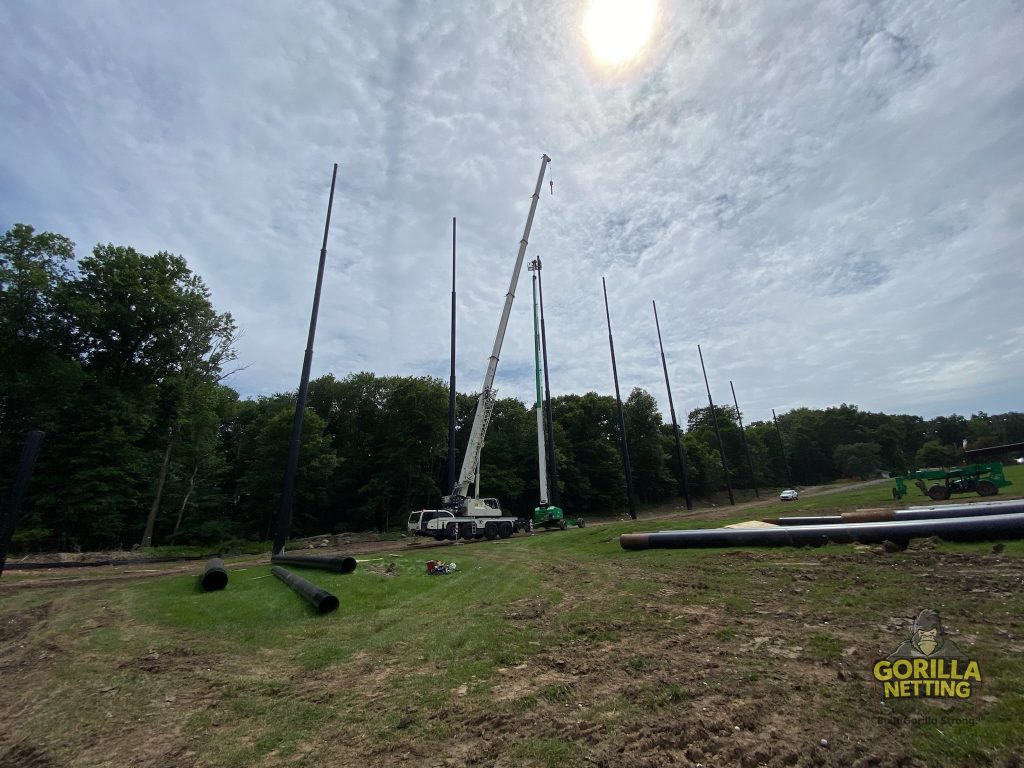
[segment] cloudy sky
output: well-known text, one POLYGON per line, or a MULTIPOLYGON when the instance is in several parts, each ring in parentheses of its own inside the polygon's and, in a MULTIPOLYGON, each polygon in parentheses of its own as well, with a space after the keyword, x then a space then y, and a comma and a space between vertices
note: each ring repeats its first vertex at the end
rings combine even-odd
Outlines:
MULTIPOLYGON (((313 372, 448 375, 451 219, 458 216, 459 390, 472 392, 482 380, 543 153, 551 155, 527 256, 542 256, 552 389, 557 393, 613 390, 600 278, 606 276, 623 395, 641 385, 666 404, 651 302, 656 299, 679 414, 707 402, 696 348, 702 344, 716 402, 727 402, 732 379, 748 421, 795 407, 854 403, 865 409, 932 415, 1024 409, 1024 65, 1024 8, 1019 0, 856 2, 659 0, 644 48, 614 65, 598 57, 644 33, 639 0, 631 18, 585 28, 589 0, 463 2, 254 2, 250 0, 163 2, 0 3, 0 227, 21 221, 73 237, 82 256, 99 241, 181 253, 210 286, 217 309, 232 311, 245 333, 238 350, 247 368, 229 382, 247 396, 294 389, 300 372, 332 163, 339 173, 313 372)), ((499 394, 532 398, 531 274, 523 269, 498 371, 499 394)))

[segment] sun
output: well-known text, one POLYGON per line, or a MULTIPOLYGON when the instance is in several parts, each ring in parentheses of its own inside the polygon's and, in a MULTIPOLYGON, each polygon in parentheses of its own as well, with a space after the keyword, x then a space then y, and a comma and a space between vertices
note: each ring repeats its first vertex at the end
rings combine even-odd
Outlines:
POLYGON ((605 64, 622 64, 634 58, 641 52, 651 35, 657 11, 657 0, 591 0, 583 20, 583 30, 594 57, 605 64))

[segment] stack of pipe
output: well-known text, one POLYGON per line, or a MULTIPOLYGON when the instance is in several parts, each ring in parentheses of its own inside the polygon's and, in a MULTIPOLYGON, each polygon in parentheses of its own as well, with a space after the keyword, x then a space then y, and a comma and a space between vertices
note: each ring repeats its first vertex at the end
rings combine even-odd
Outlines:
POLYGON ((916 509, 860 513, 804 518, 782 518, 768 522, 774 525, 766 528, 701 529, 624 534, 620 538, 620 545, 625 549, 734 547, 753 546, 797 546, 852 543, 906 542, 914 538, 937 536, 948 541, 968 541, 1024 538, 1024 500, 1014 500, 980 505, 954 505, 916 509))
POLYGON ((969 517, 1017 513, 1024 513, 1024 499, 995 502, 983 502, 897 509, 860 510, 834 515, 810 516, 795 516, 765 519, 763 522, 781 526, 794 525, 816 525, 894 521, 939 519, 969 517))

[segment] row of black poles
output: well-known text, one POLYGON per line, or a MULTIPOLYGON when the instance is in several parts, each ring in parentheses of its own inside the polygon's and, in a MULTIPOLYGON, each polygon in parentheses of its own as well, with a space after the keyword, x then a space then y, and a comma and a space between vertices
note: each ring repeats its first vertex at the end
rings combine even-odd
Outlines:
MULTIPOLYGON (((272 554, 281 555, 289 533, 303 417, 313 354, 313 350, 327 251, 327 246, 338 165, 334 165, 307 342, 298 392, 272 554)), ((449 400, 448 488, 455 487, 455 432, 456 398, 455 348, 456 336, 456 217, 452 219, 451 354, 449 400)), ((553 424, 544 317, 542 280, 540 276, 541 262, 537 257, 538 286, 540 297, 540 315, 547 427, 548 461, 551 478, 551 500, 555 506, 560 506, 554 443, 553 424)), ((636 519, 635 502, 621 394, 619 386, 605 277, 602 281, 624 468, 630 517, 636 519)), ((692 509, 692 495, 690 491, 685 454, 679 435, 680 431, 673 403, 656 304, 652 301, 662 363, 669 403, 674 439, 687 510, 692 509)), ((726 457, 701 350, 698 346, 713 424, 717 437, 725 480, 731 504, 735 503, 726 457)), ((749 446, 746 440, 734 387, 729 381, 755 493, 759 497, 749 446)), ((791 486, 792 480, 783 444, 783 458, 791 486)), ((773 419, 782 444, 782 435, 773 409, 773 419)), ((2 569, 4 546, 0 551, 0 573, 2 569)), ((11 526, 13 515, 8 515, 7 523, 11 526)))
MULTIPOLYGON (((635 504, 623 410, 619 385, 605 278, 601 277, 603 291, 618 415, 622 456, 627 488, 627 499, 631 518, 636 519, 635 504)), ((656 302, 652 301, 662 366, 665 379, 677 458, 687 510, 692 510, 692 497, 689 485, 685 454, 680 439, 678 422, 674 406, 657 311, 656 302)), ((709 409, 718 444, 725 482, 731 506, 736 504, 723 441, 711 392, 701 347, 697 345, 709 403, 709 409)), ((734 385, 730 379, 730 386, 753 489, 756 497, 760 497, 750 448, 747 440, 734 385)), ((779 439, 789 484, 792 485, 792 478, 777 417, 772 409, 773 419, 779 439)))

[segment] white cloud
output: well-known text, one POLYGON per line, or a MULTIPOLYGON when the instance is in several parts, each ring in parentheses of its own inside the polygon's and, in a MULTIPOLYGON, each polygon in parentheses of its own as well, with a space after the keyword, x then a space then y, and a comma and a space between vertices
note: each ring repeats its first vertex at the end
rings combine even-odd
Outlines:
MULTIPOLYGON (((459 384, 467 392, 482 380, 542 152, 551 154, 554 195, 542 194, 528 256, 542 255, 554 391, 612 390, 600 277, 607 276, 622 389, 644 386, 666 404, 650 301, 656 298, 679 414, 705 401, 695 344, 703 346, 716 401, 727 402, 732 378, 748 420, 768 418, 772 409, 854 402, 866 408, 923 413, 1020 408, 1018 383, 1024 373, 1021 250, 1024 240, 1024 79, 1017 61, 1024 22, 1018 4, 877 3, 662 4, 659 26, 644 59, 616 72, 593 65, 587 58, 580 2, 493 5, 376 3, 353 9, 319 1, 300 8, 240 2, 165 6, 99 0, 66 6, 43 4, 0 7, 6 87, 0 95, 0 205, 4 218, 70 234, 83 252, 98 240, 183 253, 245 330, 240 357, 253 365, 232 382, 246 394, 293 389, 300 369, 332 161, 341 165, 313 371, 358 372, 447 375, 451 216, 459 217, 459 384)), ((498 372, 500 392, 531 399, 532 330, 529 273, 524 269, 498 372)))

